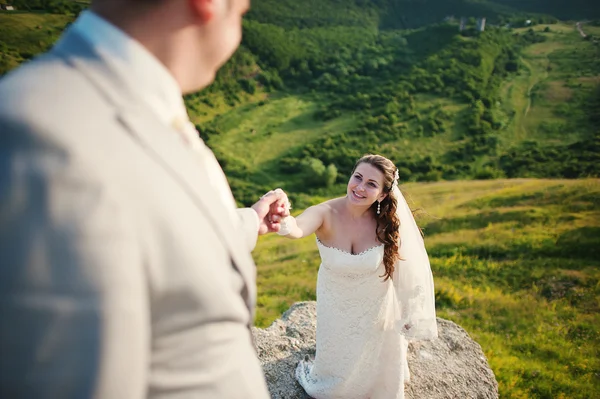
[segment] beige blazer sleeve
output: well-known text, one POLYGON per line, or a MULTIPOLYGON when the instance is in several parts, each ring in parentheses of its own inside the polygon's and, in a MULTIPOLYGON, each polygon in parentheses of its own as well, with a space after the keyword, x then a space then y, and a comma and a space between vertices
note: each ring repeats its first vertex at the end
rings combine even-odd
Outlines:
POLYGON ((253 251, 256 245, 258 236, 258 231, 260 222, 257 213, 251 208, 238 208, 237 211, 239 218, 240 216, 243 233, 246 239, 246 242, 250 251, 253 251))
POLYGON ((94 179, 94 172, 83 163, 46 143, 31 143, 33 135, 0 122, 4 137, 0 144, 0 311, 0 385, 3 398, 145 398, 150 330, 148 295, 140 251, 126 214, 111 197, 111 193, 94 179))

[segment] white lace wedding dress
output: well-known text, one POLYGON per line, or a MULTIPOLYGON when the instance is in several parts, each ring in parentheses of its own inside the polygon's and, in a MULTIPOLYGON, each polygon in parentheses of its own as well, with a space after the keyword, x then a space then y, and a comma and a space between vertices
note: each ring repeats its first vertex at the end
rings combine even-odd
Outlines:
POLYGON ((316 356, 314 360, 302 361, 297 366, 296 379, 313 399, 404 399, 404 382, 410 378, 406 357, 407 342, 397 329, 391 327, 393 316, 394 286, 391 280, 383 281, 384 268, 383 261, 384 245, 377 246, 358 254, 353 254, 334 248, 326 246, 317 240, 322 262, 318 273, 317 292, 317 337, 316 356))

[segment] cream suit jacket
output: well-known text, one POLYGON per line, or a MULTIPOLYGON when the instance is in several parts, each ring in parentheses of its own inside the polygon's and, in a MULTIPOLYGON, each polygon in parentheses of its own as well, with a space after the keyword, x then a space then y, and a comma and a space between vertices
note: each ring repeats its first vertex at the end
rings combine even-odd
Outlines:
POLYGON ((269 396, 249 330, 255 304, 255 267, 250 253, 257 239, 258 219, 251 209, 237 210, 240 223, 225 215, 232 213, 211 189, 208 176, 193 152, 126 87, 127 70, 115 70, 78 33, 68 30, 53 50, 0 79, 0 398, 83 398, 132 399, 138 398, 263 399, 269 396))

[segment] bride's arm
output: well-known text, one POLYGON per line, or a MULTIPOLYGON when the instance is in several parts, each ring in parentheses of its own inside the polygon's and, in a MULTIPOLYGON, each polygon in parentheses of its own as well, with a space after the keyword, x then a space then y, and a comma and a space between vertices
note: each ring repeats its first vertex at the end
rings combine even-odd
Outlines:
POLYGON ((312 234, 318 230, 323 224, 327 210, 327 207, 322 204, 320 204, 308 208, 301 214, 297 217, 289 216, 282 220, 281 225, 281 229, 278 234, 282 235, 288 238, 302 238, 312 234))

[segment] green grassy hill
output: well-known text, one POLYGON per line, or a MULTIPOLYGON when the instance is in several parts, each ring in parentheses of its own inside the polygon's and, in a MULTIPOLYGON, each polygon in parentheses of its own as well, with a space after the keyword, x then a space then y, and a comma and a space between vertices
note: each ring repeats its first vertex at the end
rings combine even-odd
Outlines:
MULTIPOLYGON (((424 230, 436 286, 436 304, 439 316, 452 320, 463 326, 482 347, 499 382, 501 398, 592 398, 600 396, 600 330, 600 180, 551 180, 518 179, 490 181, 417 183, 405 185, 402 190, 412 201, 412 206, 424 209, 418 222, 424 230)), ((254 253, 258 268, 258 302, 257 325, 266 327, 295 301, 314 300, 319 258, 314 235, 301 240, 290 240, 276 236, 262 236, 254 253)))
MULTIPOLYGON (((481 35, 460 35, 454 25, 440 25, 412 31, 376 32, 353 42, 357 47, 350 51, 343 46, 321 65, 284 78, 288 85, 285 90, 256 89, 243 100, 241 106, 209 106, 202 102, 215 93, 205 93, 190 101, 197 108, 191 113, 200 127, 209 126, 205 138, 217 153, 241 202, 248 203, 263 189, 276 185, 297 192, 322 193, 327 187, 306 183, 306 175, 315 174, 309 160, 317 159, 325 165, 334 164, 340 173, 338 182, 342 182, 355 159, 365 152, 381 152, 398 162, 404 180, 424 180, 515 177, 575 177, 598 176, 600 161, 599 121, 600 109, 600 49, 593 41, 582 39, 573 24, 560 23, 511 30, 493 29, 481 35)), ((585 29, 592 34, 599 28, 587 25, 585 29)))
MULTIPOLYGON (((563 24, 550 26, 538 25, 532 29, 539 32, 549 29, 544 34, 549 40, 529 46, 523 53, 523 74, 506 82, 503 88, 507 101, 513 105, 514 140, 526 138, 557 142, 566 142, 577 139, 578 128, 567 122, 581 116, 581 110, 566 107, 568 102, 577 100, 587 90, 592 89, 600 83, 600 71, 592 58, 598 55, 593 52, 588 52, 592 45, 582 40, 572 26, 563 24)), ((596 31, 597 28, 587 26, 587 31, 596 31)), ((516 31, 522 34, 526 32, 524 28, 516 31)))
MULTIPOLYGON (((329 189, 325 167, 330 165, 338 170, 340 183, 355 159, 365 152, 382 152, 398 162, 404 180, 424 180, 517 177, 574 177, 597 176, 600 172, 600 141, 594 118, 600 108, 600 91, 595 91, 600 73, 600 48, 591 40, 583 40, 571 24, 555 24, 510 30, 489 26, 484 34, 475 33, 472 22, 461 36, 456 22, 409 30, 380 30, 369 18, 379 18, 377 12, 403 2, 367 1, 350 2, 330 1, 295 11, 289 15, 325 18, 325 22, 302 28, 274 17, 280 25, 272 25, 268 12, 291 12, 286 1, 271 9, 267 0, 256 2, 244 27, 244 43, 233 59, 223 69, 210 89, 186 99, 190 114, 225 168, 237 199, 246 205, 267 188, 277 184, 296 192, 320 193, 329 189), (336 14, 347 19, 341 22, 331 16, 336 14), (322 177, 307 182, 306 175, 322 177), (348 12, 337 13, 342 7, 348 12)), ((6 71, 50 46, 73 16, 39 13, 0 13, 0 72, 6 71)), ((481 6, 484 2, 461 2, 481 6)))
POLYGON ((59 14, 19 12, 15 13, 0 13, 0 76, 7 71, 17 66, 22 62, 49 48, 59 37, 68 22, 72 20, 71 16, 59 14))

